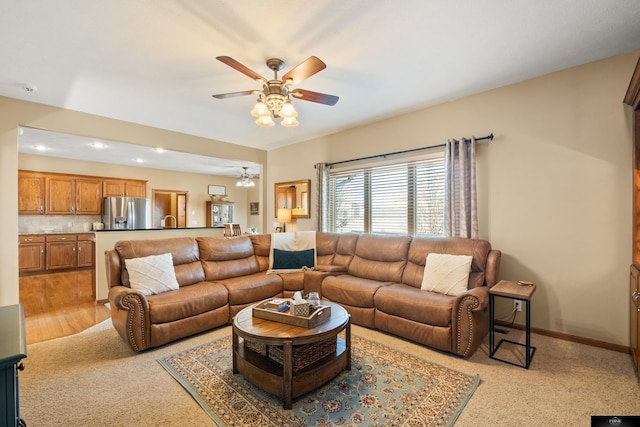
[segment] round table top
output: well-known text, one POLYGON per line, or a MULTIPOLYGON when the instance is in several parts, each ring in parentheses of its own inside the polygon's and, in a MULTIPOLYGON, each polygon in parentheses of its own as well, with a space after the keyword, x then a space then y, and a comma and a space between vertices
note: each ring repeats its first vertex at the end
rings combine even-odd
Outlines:
POLYGON ((323 300, 321 306, 331 306, 331 315, 326 321, 313 328, 306 328, 259 318, 253 316, 253 309, 254 305, 249 306, 240 311, 234 318, 233 323, 233 330, 239 335, 245 338, 249 338, 253 341, 262 342, 268 344, 279 345, 286 341, 293 341, 293 345, 300 344, 305 344, 318 341, 336 335, 349 324, 350 317, 347 311, 341 306, 335 303, 323 300))

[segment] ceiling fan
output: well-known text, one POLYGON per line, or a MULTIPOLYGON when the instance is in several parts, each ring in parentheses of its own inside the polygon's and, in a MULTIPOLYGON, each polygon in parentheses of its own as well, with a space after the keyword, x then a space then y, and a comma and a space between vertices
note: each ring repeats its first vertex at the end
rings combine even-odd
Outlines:
POLYGON ((303 100, 332 106, 336 104, 340 97, 291 87, 299 83, 326 68, 326 64, 313 55, 278 79, 278 72, 284 68, 284 61, 276 58, 267 59, 266 64, 274 73, 273 80, 268 80, 240 63, 229 56, 217 56, 218 60, 262 84, 262 89, 251 90, 213 95, 214 98, 221 99, 249 95, 258 95, 258 101, 250 113, 257 118, 256 123, 261 126, 269 127, 274 125, 273 118, 282 117, 281 125, 290 127, 300 124, 296 118, 298 114, 291 103, 290 96, 303 100))

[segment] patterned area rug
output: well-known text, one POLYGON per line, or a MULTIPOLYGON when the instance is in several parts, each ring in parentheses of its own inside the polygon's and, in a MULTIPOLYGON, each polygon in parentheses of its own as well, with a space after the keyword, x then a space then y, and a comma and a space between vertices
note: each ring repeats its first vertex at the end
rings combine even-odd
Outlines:
POLYGON ((232 372, 231 338, 227 337, 159 360, 160 364, 189 392, 217 425, 224 426, 315 426, 319 427, 343 425, 378 426, 452 426, 480 382, 479 375, 467 375, 352 335, 352 371, 344 371, 327 384, 294 400, 292 410, 283 410, 281 399, 264 392, 232 372))

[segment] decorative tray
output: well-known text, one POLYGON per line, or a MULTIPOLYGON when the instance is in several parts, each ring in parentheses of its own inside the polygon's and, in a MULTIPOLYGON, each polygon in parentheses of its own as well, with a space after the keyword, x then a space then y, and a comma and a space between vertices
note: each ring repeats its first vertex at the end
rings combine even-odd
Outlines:
POLYGON ((314 328, 330 318, 331 311, 331 307, 321 305, 317 308, 308 316, 299 316, 291 314, 287 309, 287 311, 279 312, 275 310, 266 308, 269 301, 267 300, 258 304, 253 307, 253 316, 259 318, 306 328, 314 328))

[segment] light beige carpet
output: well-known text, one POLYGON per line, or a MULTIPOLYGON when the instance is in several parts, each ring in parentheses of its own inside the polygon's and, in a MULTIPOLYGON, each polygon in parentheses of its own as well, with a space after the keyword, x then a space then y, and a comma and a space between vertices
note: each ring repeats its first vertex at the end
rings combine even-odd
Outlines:
MULTIPOLYGON (((28 346, 28 357, 24 361, 26 369, 20 373, 22 415, 29 426, 204 426, 215 425, 188 393, 162 368, 157 359, 230 335, 230 327, 225 327, 139 354, 132 351, 111 326, 109 320, 87 331, 73 336, 28 346)), ((390 335, 354 326, 352 333, 461 372, 480 375, 481 383, 457 421, 455 426, 536 426, 540 425, 589 426, 591 415, 640 415, 640 389, 629 355, 536 335, 531 337, 537 350, 529 371, 488 358, 488 341, 468 360, 435 351, 390 335)))
POLYGON ((238 425, 313 427, 338 425, 413 426, 427 425, 452 426, 479 384, 479 376, 462 373, 357 336, 352 335, 352 361, 350 370, 344 370, 326 384, 294 400, 292 409, 283 409, 283 400, 265 392, 232 372, 232 341, 230 336, 158 360, 165 368, 196 400, 214 421, 222 425, 238 425))

